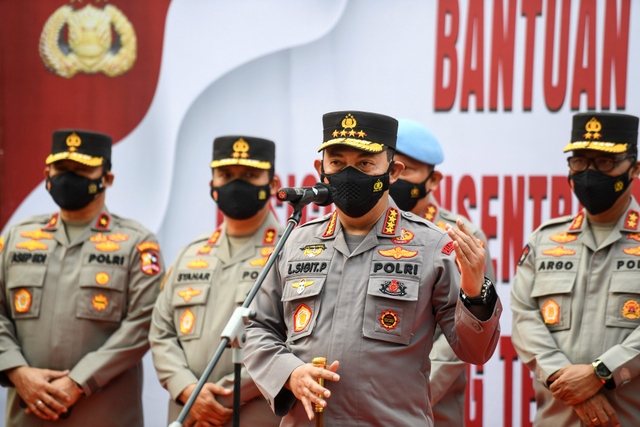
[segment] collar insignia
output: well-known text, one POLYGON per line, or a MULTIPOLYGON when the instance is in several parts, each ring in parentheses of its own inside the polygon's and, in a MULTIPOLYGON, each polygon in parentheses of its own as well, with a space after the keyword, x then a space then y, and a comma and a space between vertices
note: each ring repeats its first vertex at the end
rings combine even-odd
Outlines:
POLYGON ((45 229, 52 229, 56 227, 57 226, 59 213, 55 213, 51 218, 48 223, 45 229))
POLYGON ((383 228, 382 233, 388 235, 396 235, 396 231, 398 222, 398 210, 392 207, 390 207, 387 211, 383 228))
POLYGON ((629 233, 627 237, 627 239, 632 239, 640 242, 640 233, 629 233))
POLYGON ((94 227, 101 230, 107 230, 109 226, 110 222, 110 215, 105 212, 104 212, 99 215, 99 216, 94 227))
POLYGON ((584 218, 584 211, 580 211, 576 216, 573 221, 569 229, 570 230, 576 230, 581 228, 584 218))
POLYGON ((633 210, 629 210, 626 217, 625 222, 624 228, 633 230, 637 230, 638 228, 638 221, 639 215, 637 211, 633 210))
POLYGON ((214 233, 212 235, 207 242, 207 245, 215 245, 218 240, 221 233, 221 227, 218 227, 214 233))
POLYGON ((430 203, 426 205, 425 210, 423 214, 423 218, 428 220, 429 221, 433 222, 434 219, 438 211, 438 210, 435 204, 431 203, 430 203))
POLYGON ((276 234, 276 229, 271 227, 265 230, 265 232, 263 240, 263 244, 265 245, 272 244, 275 242, 276 234))
POLYGON ((332 237, 335 231, 337 218, 337 211, 334 211, 331 216, 329 222, 325 231, 322 237, 332 237))

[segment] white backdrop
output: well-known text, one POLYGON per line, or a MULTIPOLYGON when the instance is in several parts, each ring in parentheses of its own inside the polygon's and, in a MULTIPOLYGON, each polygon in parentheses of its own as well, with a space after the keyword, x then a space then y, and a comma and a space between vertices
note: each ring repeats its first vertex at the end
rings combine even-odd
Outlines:
MULTIPOLYGON (((394 0, 236 1, 173 0, 168 12, 160 77, 154 101, 142 123, 114 148, 115 187, 108 192, 108 205, 113 212, 138 220, 157 233, 168 265, 182 245, 216 226, 216 208, 208 193, 212 139, 222 134, 241 133, 273 139, 277 143, 276 171, 286 186, 303 185, 306 176, 314 174, 312 165, 322 138, 321 114, 334 110, 356 109, 415 119, 427 125, 442 143, 446 162, 439 168, 447 176, 440 195, 444 205, 465 212, 492 237, 488 246, 497 265, 498 290, 505 307, 501 322, 504 337, 511 336, 511 313, 508 308, 510 279, 515 269, 513 260, 503 273, 503 237, 515 236, 510 258, 519 257, 522 241, 534 228, 534 215, 544 221, 552 216, 552 211, 576 212, 576 199, 557 202, 557 195, 566 192, 566 156, 561 153, 570 136, 572 90, 580 8, 595 4, 595 53, 596 110, 601 110, 603 51, 612 47, 603 45, 606 8, 629 0, 594 0, 572 1, 569 30, 567 82, 564 102, 558 111, 550 111, 544 89, 545 37, 550 0, 541 1, 541 14, 536 20, 531 111, 523 107, 527 18, 522 11, 524 1, 498 0, 394 0), (505 111, 500 90, 496 112, 489 109, 492 44, 494 3, 516 6, 512 111, 505 111), (445 35, 457 27, 457 86, 455 102, 449 111, 436 111, 435 98, 439 7, 458 5, 458 12, 446 19, 445 35), (474 49, 471 59, 476 66, 483 57, 484 110, 479 111, 476 96, 469 96, 468 111, 462 111, 468 16, 476 5, 483 13, 483 56, 474 49), (504 210, 516 210, 516 220, 505 220, 504 210), (505 195, 511 192, 515 205, 505 204, 505 195), (532 176, 542 177, 530 185, 532 176)), ((526 426, 533 415, 521 412, 530 406, 529 397, 522 398, 522 365, 513 359, 508 337, 479 374, 474 367, 471 377, 483 392, 473 396, 469 426, 526 426)), ((638 55, 640 9, 632 7, 628 40, 629 61, 626 84, 626 104, 619 111, 639 115, 640 84, 635 77, 640 66, 638 55)), ((145 360, 145 414, 147 426, 165 425, 167 393, 159 386, 148 354, 145 360)), ((41 184, 25 201, 8 224, 31 214, 56 210, 41 184)), ((555 46, 559 45, 561 0, 557 2, 555 46)), ((287 207, 274 207, 283 223, 287 218, 287 207)), ((579 111, 587 111, 587 95, 580 96, 579 111)), ((616 105, 615 89, 613 85, 611 104, 616 105)), ((555 60, 561 59, 556 46, 555 60)))

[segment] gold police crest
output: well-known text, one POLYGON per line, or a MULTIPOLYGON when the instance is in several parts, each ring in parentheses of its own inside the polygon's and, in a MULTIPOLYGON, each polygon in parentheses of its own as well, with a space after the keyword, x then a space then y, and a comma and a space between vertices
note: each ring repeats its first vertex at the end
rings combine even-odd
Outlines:
POLYGON ((102 8, 97 8, 90 4, 81 9, 75 9, 69 5, 62 6, 51 15, 45 24, 39 41, 39 53, 46 67, 57 75, 66 78, 71 78, 79 72, 93 74, 101 72, 110 77, 116 77, 128 71, 133 65, 137 56, 137 40, 134 28, 122 11, 113 5, 107 5, 102 8), (63 37, 65 26, 68 31, 67 42, 63 37))

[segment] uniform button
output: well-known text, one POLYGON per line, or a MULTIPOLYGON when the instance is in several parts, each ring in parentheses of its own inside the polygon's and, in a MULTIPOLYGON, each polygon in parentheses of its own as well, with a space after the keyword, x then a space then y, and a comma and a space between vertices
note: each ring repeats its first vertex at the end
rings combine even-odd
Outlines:
POLYGON ((413 215, 411 212, 404 212, 403 215, 404 217, 409 218, 413 215))
POLYGON ((496 310, 496 314, 499 314, 500 312, 500 308, 497 308, 496 310))
POLYGON ((479 324, 477 323, 473 323, 473 328, 478 332, 480 332, 481 328, 479 324))

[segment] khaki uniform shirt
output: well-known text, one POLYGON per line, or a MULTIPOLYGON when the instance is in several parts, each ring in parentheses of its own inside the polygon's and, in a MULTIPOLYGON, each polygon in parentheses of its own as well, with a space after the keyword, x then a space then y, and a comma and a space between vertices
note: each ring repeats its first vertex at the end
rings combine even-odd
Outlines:
MULTIPOLYGON (((164 287, 153 311, 153 321, 149 337, 155 366, 160 382, 170 392, 169 421, 175 421, 183 407, 175 401, 186 387, 197 382, 220 343, 220 336, 235 309, 241 306, 267 260, 283 230, 273 214, 269 213, 268 217, 243 249, 231 257, 225 223, 216 231, 202 236, 181 250, 166 279, 164 287)), ((243 403, 241 409, 241 425, 255 427, 279 425, 280 418, 275 416, 243 367, 241 398, 243 403)), ((231 350, 226 350, 210 376, 209 381, 232 390, 234 385, 234 369, 231 350)), ((230 408, 234 405, 232 396, 218 396, 218 400, 225 406, 230 408)), ((226 425, 232 426, 231 418, 226 425)))
POLYGON ((9 388, 7 402, 7 425, 36 427, 51 426, 143 426, 142 399, 142 357, 148 349, 147 336, 153 305, 158 294, 163 273, 163 263, 155 236, 136 222, 111 215, 104 209, 71 245, 58 214, 31 217, 8 229, 3 239, 3 249, 0 255, 0 369, 4 385, 11 385, 3 371, 23 365, 58 370, 70 369, 69 377, 81 385, 86 395, 73 406, 69 418, 56 421, 45 421, 32 414, 26 415, 19 405, 20 398, 14 388, 9 388))
POLYGON ((640 371, 640 255, 640 235, 638 228, 640 208, 633 198, 628 210, 619 220, 611 235, 597 248, 584 210, 573 217, 567 216, 546 222, 531 235, 521 257, 511 294, 511 308, 513 312, 513 343, 521 359, 534 372, 537 409, 534 426, 583 426, 573 409, 553 397, 546 385, 548 377, 568 364, 589 364, 600 358, 613 374, 616 386, 612 391, 601 389, 617 413, 622 426, 638 425, 640 417, 640 380, 636 377, 640 371))
MULTIPOLYGON (((442 332, 441 328, 437 327, 435 332, 433 348, 430 354, 431 364, 430 380, 433 406, 434 423, 436 427, 459 427, 464 426, 464 416, 465 394, 467 382, 466 363, 461 361, 454 353, 442 332)), ((467 218, 455 214, 440 207, 430 194, 430 203, 424 208, 423 217, 445 230, 447 223, 457 228, 456 221, 460 217, 473 234, 483 242, 485 250, 485 276, 495 283, 495 275, 485 235, 482 230, 470 222, 467 218)))
POLYGON ((330 426, 433 426, 430 402, 429 377, 430 365, 429 356, 436 324, 440 325, 457 355, 472 363, 481 364, 490 358, 498 341, 501 304, 497 302, 489 319, 483 322, 474 317, 459 300, 460 274, 449 237, 433 224, 410 213, 399 211, 391 199, 387 210, 359 246, 352 253, 348 249, 337 211, 295 229, 253 303, 257 318, 249 324, 245 363, 248 370, 276 413, 285 417, 281 426, 313 426, 315 421, 308 421, 302 405, 284 385, 293 370, 316 357, 326 357, 329 363, 340 360, 340 382, 325 382, 332 393, 324 413, 324 424, 330 426))

